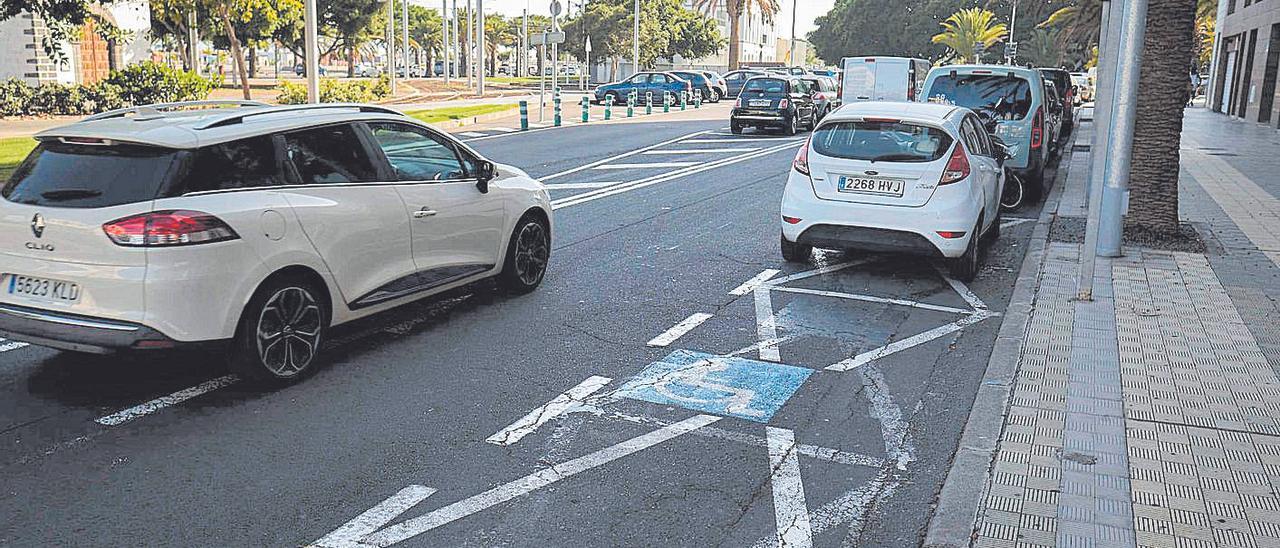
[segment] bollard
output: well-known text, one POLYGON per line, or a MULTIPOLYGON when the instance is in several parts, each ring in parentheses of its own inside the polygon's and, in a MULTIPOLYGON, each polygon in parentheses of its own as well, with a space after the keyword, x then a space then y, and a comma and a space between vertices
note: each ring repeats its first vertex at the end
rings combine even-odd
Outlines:
POLYGON ((589 120, 589 103, 588 98, 584 96, 581 101, 582 113, 582 122, 586 124, 589 120))
POLYGON ((685 111, 687 107, 688 94, 683 92, 680 96, 680 110, 685 111))
POLYGON ((562 101, 559 88, 557 88, 554 95, 554 126, 559 128, 562 124, 562 101))
POLYGON ((646 110, 645 115, 652 115, 653 103, 653 95, 651 91, 646 93, 646 110))
POLYGON ((604 120, 611 120, 612 114, 612 102, 606 102, 604 112, 604 120))
POLYGON ((528 110, 528 102, 523 100, 519 102, 520 126, 521 131, 528 131, 529 127, 528 110))
POLYGON ((701 94, 697 94, 694 98, 694 108, 699 110, 702 102, 702 99, 701 94))
POLYGON ((634 116, 634 109, 636 102, 636 96, 634 91, 628 95, 627 104, 627 117, 630 118, 634 116))
POLYGON ((671 94, 664 92, 663 95, 663 113, 669 113, 672 100, 671 94))

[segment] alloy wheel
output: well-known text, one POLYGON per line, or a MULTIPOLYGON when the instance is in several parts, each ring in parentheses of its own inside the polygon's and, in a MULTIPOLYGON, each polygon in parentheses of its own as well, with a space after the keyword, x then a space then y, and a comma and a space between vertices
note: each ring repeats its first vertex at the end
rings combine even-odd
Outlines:
POLYGON ((516 275, 523 284, 530 286, 538 284, 544 274, 549 257, 549 245, 546 235, 546 229, 537 221, 525 224, 517 238, 516 245, 515 261, 516 275))
POLYGON ((294 376, 306 369, 314 358, 319 346, 323 322, 321 308, 312 294, 302 287, 290 286, 275 292, 265 303, 259 316, 256 339, 259 359, 270 372, 279 377, 286 378, 294 376))

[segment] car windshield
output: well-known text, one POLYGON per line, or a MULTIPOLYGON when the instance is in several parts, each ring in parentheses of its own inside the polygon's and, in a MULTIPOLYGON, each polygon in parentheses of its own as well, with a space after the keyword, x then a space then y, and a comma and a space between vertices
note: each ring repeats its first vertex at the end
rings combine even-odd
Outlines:
POLYGON ((925 126, 895 121, 848 121, 825 124, 813 133, 811 146, 814 152, 823 156, 868 161, 917 162, 930 162, 939 159, 951 146, 953 139, 943 130, 925 126))
POLYGON ((171 149, 137 145, 80 145, 55 142, 43 142, 37 147, 10 177, 0 193, 7 201, 24 204, 79 208, 106 207, 155 199, 178 152, 171 149))
POLYGON ((746 83, 744 87, 744 92, 753 92, 763 94, 780 94, 785 93, 786 87, 786 82, 780 79, 766 78, 754 78, 746 83))
POLYGON ((1007 121, 1025 119, 1030 112, 1033 99, 1030 84, 1025 78, 1000 75, 967 74, 969 75, 944 75, 937 78, 930 87, 929 99, 968 108, 994 119, 1007 121))
POLYGON ((683 79, 689 81, 693 83, 700 83, 704 78, 699 75, 693 73, 681 72, 673 73, 683 79))

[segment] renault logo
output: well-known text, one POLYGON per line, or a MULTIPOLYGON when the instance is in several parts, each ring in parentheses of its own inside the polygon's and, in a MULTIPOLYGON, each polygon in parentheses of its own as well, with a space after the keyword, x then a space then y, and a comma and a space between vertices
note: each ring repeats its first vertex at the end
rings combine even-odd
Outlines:
POLYGON ((46 224, 42 215, 37 212, 33 217, 30 225, 33 233, 36 238, 41 238, 46 227, 46 224))

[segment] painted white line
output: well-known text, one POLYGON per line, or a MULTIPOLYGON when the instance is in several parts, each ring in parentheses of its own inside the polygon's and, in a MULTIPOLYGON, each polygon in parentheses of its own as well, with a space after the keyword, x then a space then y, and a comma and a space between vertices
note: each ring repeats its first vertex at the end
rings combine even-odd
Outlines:
POLYGON ((15 341, 7 341, 4 339, 0 339, 0 352, 5 352, 22 348, 28 346, 28 343, 15 341))
POLYGON ((572 206, 662 183, 687 176, 765 156, 794 147, 800 143, 790 143, 756 152, 735 156, 682 169, 667 173, 654 176, 611 188, 585 192, 581 194, 554 201, 552 203, 553 210, 572 206))
POLYGON ((952 288, 961 298, 965 300, 973 309, 985 311, 988 307, 967 285, 949 276, 943 266, 938 263, 934 263, 934 266, 937 270, 939 274, 952 288))
POLYGON ((769 457, 771 470, 771 482, 775 511, 775 521, 777 529, 777 547, 808 548, 812 546, 812 535, 810 527, 809 516, 799 465, 799 461, 793 432, 787 429, 771 427, 766 427, 769 457))
POLYGON ((974 310, 964 309, 915 301, 856 294, 802 288, 775 286, 771 286, 773 291, 777 291, 822 296, 843 299, 905 306, 915 308, 944 312, 962 314, 973 314, 974 310))
POLYGON ((1022 224, 1037 221, 1037 219, 1025 218, 1011 218, 1001 223, 1000 227, 1003 229, 1022 224))
POLYGON ((519 130, 515 128, 503 127, 493 127, 489 130, 505 133, 509 133, 519 131, 519 130))
POLYGON ((361 539, 383 527, 398 516, 424 500, 436 492, 436 489, 418 485, 410 485, 345 524, 322 538, 314 542, 312 546, 322 548, 358 548, 362 546, 361 539))
MULTIPOLYGON (((771 293, 767 287, 759 287, 754 290, 755 309, 757 326, 757 338, 761 341, 770 341, 778 338, 776 320, 772 307, 771 293)), ((759 356, 761 360, 781 362, 779 349, 777 344, 762 344, 759 349, 759 356)))
MULTIPOLYGON (((887 470, 883 470, 869 482, 854 488, 811 512, 809 517, 812 534, 821 534, 844 523, 851 523, 847 529, 851 532, 861 530, 864 517, 872 502, 876 500, 884 487, 887 470)), ((773 535, 759 539, 751 548, 773 548, 777 546, 777 536, 773 535)))
POLYGON ((606 164, 593 167, 594 170, 612 170, 635 169, 677 168, 687 167, 697 164, 697 162, 656 162, 654 163, 634 163, 606 164))
POLYGON ((957 321, 894 342, 882 347, 862 353, 847 359, 828 366, 824 369, 831 371, 846 371, 860 367, 870 362, 934 340, 960 330, 968 325, 972 325, 996 315, 984 310, 980 310, 957 321))
POLYGON ((683 135, 679 137, 658 143, 653 145, 603 159, 539 178, 543 182, 566 175, 593 168, 593 167, 629 157, 654 149, 684 140, 705 133, 705 131, 683 135))
POLYGON ((782 284, 838 271, 869 262, 874 258, 863 258, 836 264, 824 266, 816 269, 801 272, 775 279, 770 280, 764 285, 774 286, 778 286, 782 284))
POLYGON ((572 183, 567 183, 549 184, 545 185, 549 191, 573 189, 593 189, 614 186, 622 183, 625 181, 609 181, 605 182, 594 182, 572 183))
POLYGON ((95 422, 107 426, 117 426, 141 417, 201 395, 233 384, 240 379, 234 375, 226 375, 202 383, 118 412, 99 418, 95 422))
POLYGON ((486 439, 488 443, 504 446, 515 444, 522 438, 535 431, 545 423, 559 416, 576 405, 580 405, 586 398, 610 382, 611 378, 599 376, 592 376, 538 408, 486 439))
POLYGON ((697 149, 661 150, 652 150, 641 153, 644 155, 676 155, 714 153, 735 153, 752 152, 760 149, 758 147, 754 148, 719 148, 697 149))
MULTIPOLYGON (((768 138, 770 137, 739 137, 735 138, 707 138, 691 139, 684 142, 689 143, 727 143, 748 142, 769 141, 782 142, 791 141, 798 142, 803 139, 768 138)), ((714 135, 721 135, 719 134, 711 134, 714 135)))
POLYGON ((780 270, 774 269, 766 269, 755 276, 729 292, 730 295, 739 296, 745 295, 761 285, 780 272, 780 270))
POLYGON ((712 314, 704 313, 694 313, 669 329, 650 340, 646 344, 652 347, 663 347, 667 346, 713 316, 712 314))
POLYGON ((721 417, 705 415, 698 415, 666 427, 636 437, 578 458, 546 468, 421 516, 379 531, 362 539, 363 544, 381 547, 392 545, 554 483, 592 469, 717 422, 721 417))
POLYGON ((470 138, 479 137, 483 137, 488 135, 484 133, 474 132, 462 132, 458 134, 465 137, 472 137, 470 138))

